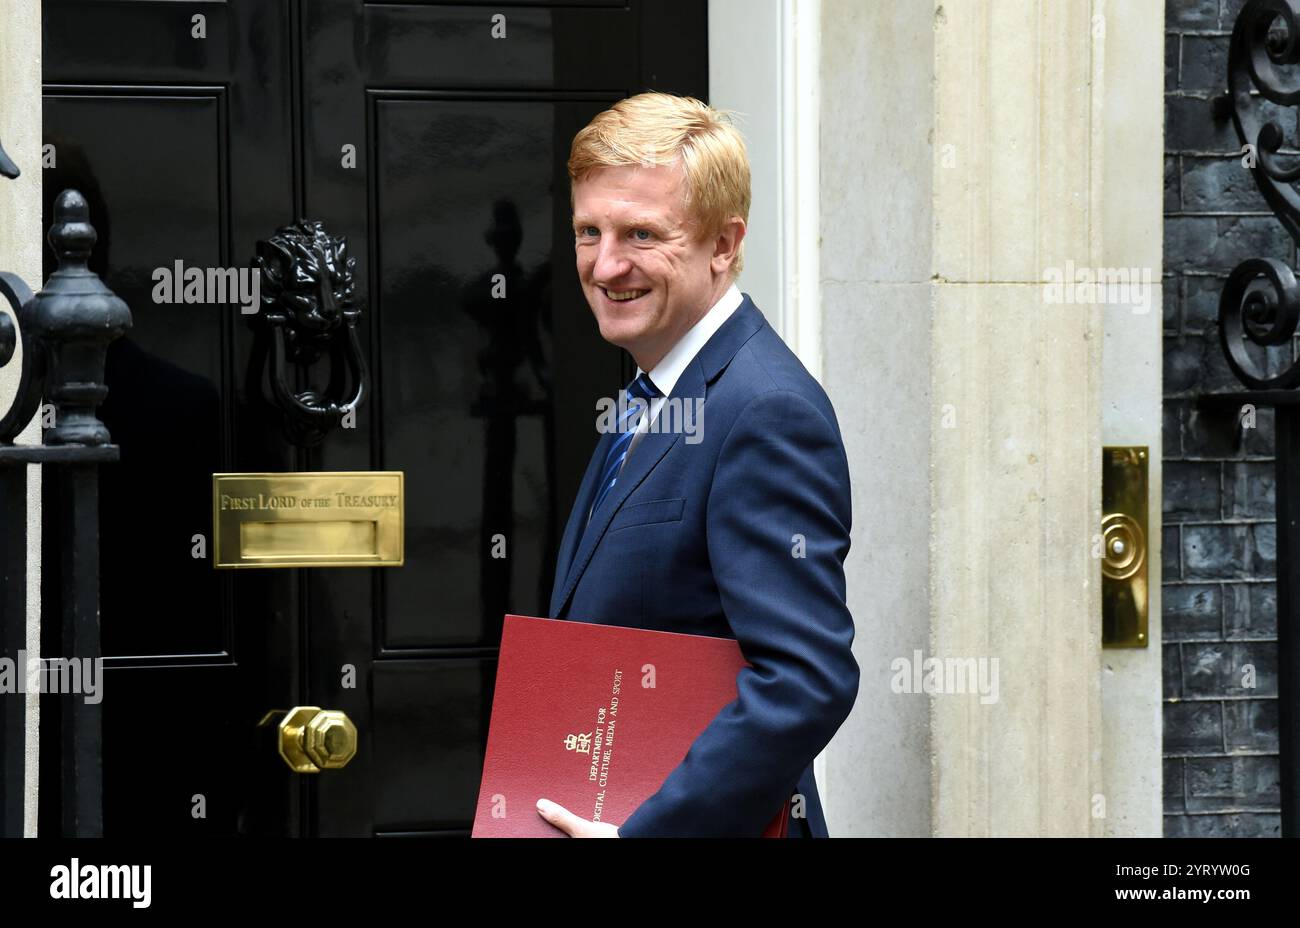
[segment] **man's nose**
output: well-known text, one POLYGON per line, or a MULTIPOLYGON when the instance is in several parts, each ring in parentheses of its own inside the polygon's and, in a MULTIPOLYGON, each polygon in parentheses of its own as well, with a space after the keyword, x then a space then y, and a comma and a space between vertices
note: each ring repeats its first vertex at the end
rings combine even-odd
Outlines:
POLYGON ((603 237, 597 246, 597 252, 593 272, 593 279, 598 282, 614 280, 625 274, 630 267, 630 263, 627 259, 621 243, 608 237, 603 237))

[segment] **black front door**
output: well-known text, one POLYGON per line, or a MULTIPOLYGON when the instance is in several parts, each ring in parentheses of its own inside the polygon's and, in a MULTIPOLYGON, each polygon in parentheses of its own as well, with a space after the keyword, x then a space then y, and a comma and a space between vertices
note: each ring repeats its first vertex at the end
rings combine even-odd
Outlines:
MULTIPOLYGON (((706 0, 487 4, 365 3, 358 0, 211 0, 182 4, 127 0, 44 0, 46 210, 62 188, 85 192, 100 236, 91 265, 131 307, 135 327, 110 349, 103 418, 123 453, 101 474, 104 832, 279 835, 468 834, 477 795, 503 612, 545 615, 559 535, 595 440, 596 399, 627 381, 628 360, 601 340, 574 273, 565 163, 573 133, 617 98, 649 88, 707 97, 706 0), (157 301, 155 269, 250 267, 257 243, 299 217, 317 220, 349 242, 370 384, 355 421, 308 447, 286 438, 255 343, 256 320, 234 303, 157 301), (217 472, 404 471, 405 563, 400 568, 213 569, 211 476, 217 472), (297 775, 279 758, 265 713, 308 705, 344 711, 358 729, 358 754, 344 769, 297 775)), ((41 832, 58 833, 58 711, 42 707, 41 832)), ((43 593, 46 630, 57 627, 60 581, 47 527, 43 593)), ((300 390, 327 378, 320 365, 300 375, 300 390)), ((58 500, 46 493, 46 526, 57 524, 58 500)))

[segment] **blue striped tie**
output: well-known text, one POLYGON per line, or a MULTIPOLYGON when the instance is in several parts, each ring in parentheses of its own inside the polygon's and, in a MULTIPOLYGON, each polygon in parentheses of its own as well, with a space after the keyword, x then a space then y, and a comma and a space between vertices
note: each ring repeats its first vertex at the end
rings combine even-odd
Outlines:
POLYGON ((651 399, 663 395, 646 373, 641 373, 625 390, 625 399, 627 410, 620 419, 617 436, 611 445, 605 459, 595 501, 591 511, 591 519, 616 483, 619 473, 641 421, 643 413, 648 412, 651 399))

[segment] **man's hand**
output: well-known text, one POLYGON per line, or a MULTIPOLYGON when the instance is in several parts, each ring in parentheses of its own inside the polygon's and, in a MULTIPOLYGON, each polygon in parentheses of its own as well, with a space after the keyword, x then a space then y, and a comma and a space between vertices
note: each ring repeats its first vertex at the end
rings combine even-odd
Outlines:
POLYGON ((555 803, 543 798, 537 801, 537 810, 544 819, 573 838, 619 838, 617 826, 609 823, 592 821, 581 818, 555 803))

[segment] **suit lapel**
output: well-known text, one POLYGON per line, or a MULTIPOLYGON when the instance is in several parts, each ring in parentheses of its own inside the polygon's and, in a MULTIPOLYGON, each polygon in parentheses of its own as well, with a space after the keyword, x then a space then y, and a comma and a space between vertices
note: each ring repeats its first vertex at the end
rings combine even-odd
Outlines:
MULTIPOLYGON (((580 543, 569 567, 563 588, 555 593, 559 601, 553 600, 553 616, 562 611, 593 555, 596 547, 614 517, 630 494, 639 486, 659 462, 683 436, 679 433, 649 431, 644 435, 628 458, 613 488, 582 534, 580 543)), ((703 400, 705 385, 696 359, 684 371, 670 396, 703 400)))
POLYGON ((578 541, 582 535, 587 513, 594 499, 596 482, 610 444, 616 435, 610 431, 601 436, 594 451, 577 493, 560 545, 549 615, 557 617, 560 610, 557 601, 564 586, 578 541))
MULTIPOLYGON (((603 435, 587 471, 578 498, 582 505, 575 504, 563 540, 556 578, 566 578, 553 592, 550 615, 557 616, 563 611, 610 523, 629 496, 683 437, 680 432, 650 432, 643 437, 630 455, 609 496, 584 531, 582 526, 596 489, 591 485, 599 476, 596 471, 603 462, 612 434, 603 435), (568 556, 578 538, 577 551, 568 556)), ((748 295, 744 295, 742 304, 708 341, 678 379, 669 399, 703 404, 709 384, 717 379, 743 344, 766 323, 748 295)), ((705 428, 702 407, 696 414, 699 427, 705 428)))

